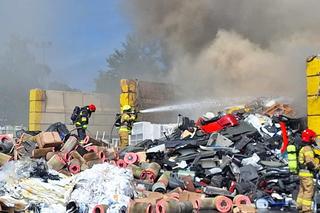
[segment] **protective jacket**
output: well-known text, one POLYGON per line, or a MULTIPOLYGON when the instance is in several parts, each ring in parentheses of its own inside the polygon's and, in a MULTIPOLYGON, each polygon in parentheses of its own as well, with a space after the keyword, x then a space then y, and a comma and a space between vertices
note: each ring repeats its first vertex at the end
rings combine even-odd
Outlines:
POLYGON ((121 114, 120 121, 120 130, 118 131, 128 131, 130 133, 132 129, 133 123, 136 119, 136 115, 134 113, 130 113, 124 112, 121 114))
POLYGON ((312 200, 314 192, 314 186, 313 173, 319 169, 319 164, 316 159, 315 156, 313 149, 311 145, 305 145, 300 149, 298 157, 299 166, 299 170, 300 184, 299 193, 297 199, 297 203, 298 209, 299 207, 302 212, 312 212, 312 200))
POLYGON ((300 171, 299 169, 299 176, 302 177, 313 177, 314 170, 315 171, 319 169, 319 164, 315 157, 315 155, 312 146, 308 145, 307 145, 305 146, 304 146, 300 149, 298 157, 300 171))
POLYGON ((89 121, 89 117, 90 118, 92 113, 89 109, 89 106, 85 106, 81 108, 77 106, 74 109, 73 113, 71 117, 72 122, 77 126, 75 127, 80 127, 84 129, 87 129, 89 121))

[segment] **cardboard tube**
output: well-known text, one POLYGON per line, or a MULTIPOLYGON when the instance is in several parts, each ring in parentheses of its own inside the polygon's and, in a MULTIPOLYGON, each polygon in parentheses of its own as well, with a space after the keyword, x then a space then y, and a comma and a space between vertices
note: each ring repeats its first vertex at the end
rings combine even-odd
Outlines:
POLYGON ((233 204, 231 199, 227 197, 223 196, 218 196, 216 197, 215 198, 215 208, 219 211, 223 213, 226 213, 230 211, 232 207, 232 203, 233 204))
POLYGON ((101 151, 98 151, 97 154, 100 160, 101 159, 104 163, 106 161, 106 157, 105 152, 101 151))
POLYGON ((214 198, 205 198, 201 199, 200 208, 200 210, 218 210, 219 212, 226 213, 230 211, 232 207, 232 203, 233 204, 231 199, 224 196, 217 196, 214 198))
POLYGON ((179 204, 179 202, 174 200, 165 200, 163 199, 158 202, 157 201, 156 208, 156 213, 182 213, 179 204))
POLYGON ((158 164, 153 162, 153 163, 146 164, 146 168, 144 170, 141 175, 141 179, 151 181, 149 182, 154 182, 155 180, 158 176, 159 172, 161 168, 162 167, 158 164))
POLYGON ((84 138, 83 142, 84 144, 88 144, 90 140, 90 137, 88 135, 84 138))
POLYGON ((251 203, 251 201, 249 197, 244 195, 238 195, 234 197, 233 202, 236 206, 243 205, 250 205, 251 203))
POLYGON ((45 159, 48 161, 56 154, 58 153, 52 152, 48 152, 46 155, 45 159))
POLYGON ((63 161, 62 157, 57 154, 56 154, 54 155, 53 155, 47 163, 49 168, 52 169, 56 170, 57 171, 61 170, 66 164, 64 160, 63 161))
POLYGON ((79 173, 81 170, 81 165, 79 160, 77 159, 72 159, 69 163, 68 169, 70 173, 75 174, 79 173))
POLYGON ((129 213, 152 213, 152 204, 148 202, 132 202, 130 205, 129 209, 129 213))
POLYGON ((104 141, 94 139, 94 138, 89 137, 89 139, 88 143, 98 146, 102 146, 106 144, 103 142, 104 141))
POLYGON ((90 169, 92 167, 96 164, 99 164, 104 163, 99 159, 95 159, 97 160, 87 161, 86 163, 90 169))
POLYGON ((54 148, 52 147, 48 147, 50 148, 44 148, 34 149, 32 152, 32 156, 33 158, 37 158, 46 157, 46 155, 50 152, 54 152, 54 148))
POLYGON ((193 205, 191 201, 181 201, 183 202, 179 202, 179 206, 180 206, 181 213, 193 213, 193 205))
POLYGON ((138 179, 140 179, 141 174, 143 170, 138 166, 132 164, 127 167, 132 170, 133 176, 138 179))
POLYGON ((193 208, 197 210, 197 212, 200 208, 200 205, 202 196, 204 196, 205 195, 193 192, 186 191, 180 192, 181 188, 177 188, 180 189, 178 191, 180 196, 179 199, 179 201, 191 201, 193 205, 193 208))
POLYGON ((72 136, 70 136, 66 142, 64 144, 60 151, 65 153, 69 153, 76 148, 76 147, 78 143, 78 141, 76 137, 72 136))
POLYGON ((70 153, 58 152, 58 155, 62 157, 62 158, 65 162, 69 162, 70 159, 69 154, 70 153))
POLYGON ((88 152, 96 152, 97 154, 98 150, 98 147, 96 146, 89 146, 85 148, 88 152))
POLYGON ((0 166, 2 166, 6 164, 12 157, 12 156, 6 154, 0 153, 0 166))
POLYGON ((118 167, 122 168, 126 168, 127 166, 126 162, 124 160, 120 159, 116 162, 118 167))
POLYGON ((85 159, 76 151, 72 151, 70 154, 71 158, 70 160, 73 159, 78 159, 79 160, 81 165, 86 163, 85 159))
POLYGON ((138 162, 138 155, 136 153, 130 152, 128 153, 126 153, 124 157, 124 161, 128 164, 134 164, 138 162))
POLYGON ((99 159, 99 155, 98 157, 97 153, 93 152, 89 152, 89 153, 83 155, 83 157, 85 160, 86 161, 90 161, 99 159))
POLYGON ((106 213, 108 208, 110 208, 106 205, 102 204, 98 205, 96 205, 93 210, 92 213, 106 213))

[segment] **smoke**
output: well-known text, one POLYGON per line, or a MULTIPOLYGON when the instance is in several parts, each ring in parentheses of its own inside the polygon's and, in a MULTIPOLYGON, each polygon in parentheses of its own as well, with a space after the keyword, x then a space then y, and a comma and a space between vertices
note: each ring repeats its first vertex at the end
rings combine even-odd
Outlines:
POLYGON ((33 88, 41 88, 43 89, 52 88, 52 85, 59 89, 70 89, 68 86, 63 84, 62 79, 58 82, 54 82, 51 76, 52 71, 46 63, 45 51, 50 47, 51 43, 48 39, 53 33, 57 23, 54 17, 50 15, 49 11, 56 9, 60 5, 49 1, 39 0, 35 0, 26 2, 17 0, 0 1, 0 23, 1 27, 0 40, 1 49, 0 50, 0 76, 0 94, 1 98, 0 107, 0 126, 5 125, 28 125, 29 95, 29 90, 33 88))
POLYGON ((126 12, 134 24, 136 32, 144 39, 158 39, 162 40, 172 61, 171 71, 167 80, 181 83, 186 94, 193 97, 206 96, 255 96, 278 95, 292 97, 303 113, 305 109, 305 59, 309 56, 317 53, 320 45, 319 33, 320 15, 318 11, 319 4, 317 0, 280 0, 255 1, 249 0, 202 0, 192 1, 170 0, 133 0, 127 2, 124 6, 126 12))

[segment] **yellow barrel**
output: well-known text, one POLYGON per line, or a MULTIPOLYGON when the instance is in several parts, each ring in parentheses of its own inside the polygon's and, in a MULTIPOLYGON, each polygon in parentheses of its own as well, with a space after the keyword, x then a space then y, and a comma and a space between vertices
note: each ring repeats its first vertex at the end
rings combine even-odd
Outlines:
POLYGON ((120 87, 121 91, 120 98, 120 111, 122 114, 122 107, 126 105, 128 105, 132 107, 134 109, 136 109, 137 90, 137 81, 133 80, 121 79, 120 82, 120 87))
POLYGON ((41 113, 43 112, 44 108, 45 95, 45 91, 40 89, 32 89, 30 90, 29 99, 29 130, 32 131, 37 131, 41 130, 40 126, 41 120, 41 113))

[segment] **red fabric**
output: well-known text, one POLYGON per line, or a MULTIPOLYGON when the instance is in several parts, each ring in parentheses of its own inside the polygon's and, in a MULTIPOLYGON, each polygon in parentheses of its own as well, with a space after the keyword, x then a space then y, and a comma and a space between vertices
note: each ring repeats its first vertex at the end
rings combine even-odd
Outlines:
POLYGON ((286 151, 288 144, 288 137, 287 133, 286 126, 285 122, 282 122, 281 120, 280 125, 282 133, 282 136, 283 142, 280 150, 282 154, 283 153, 286 151))

